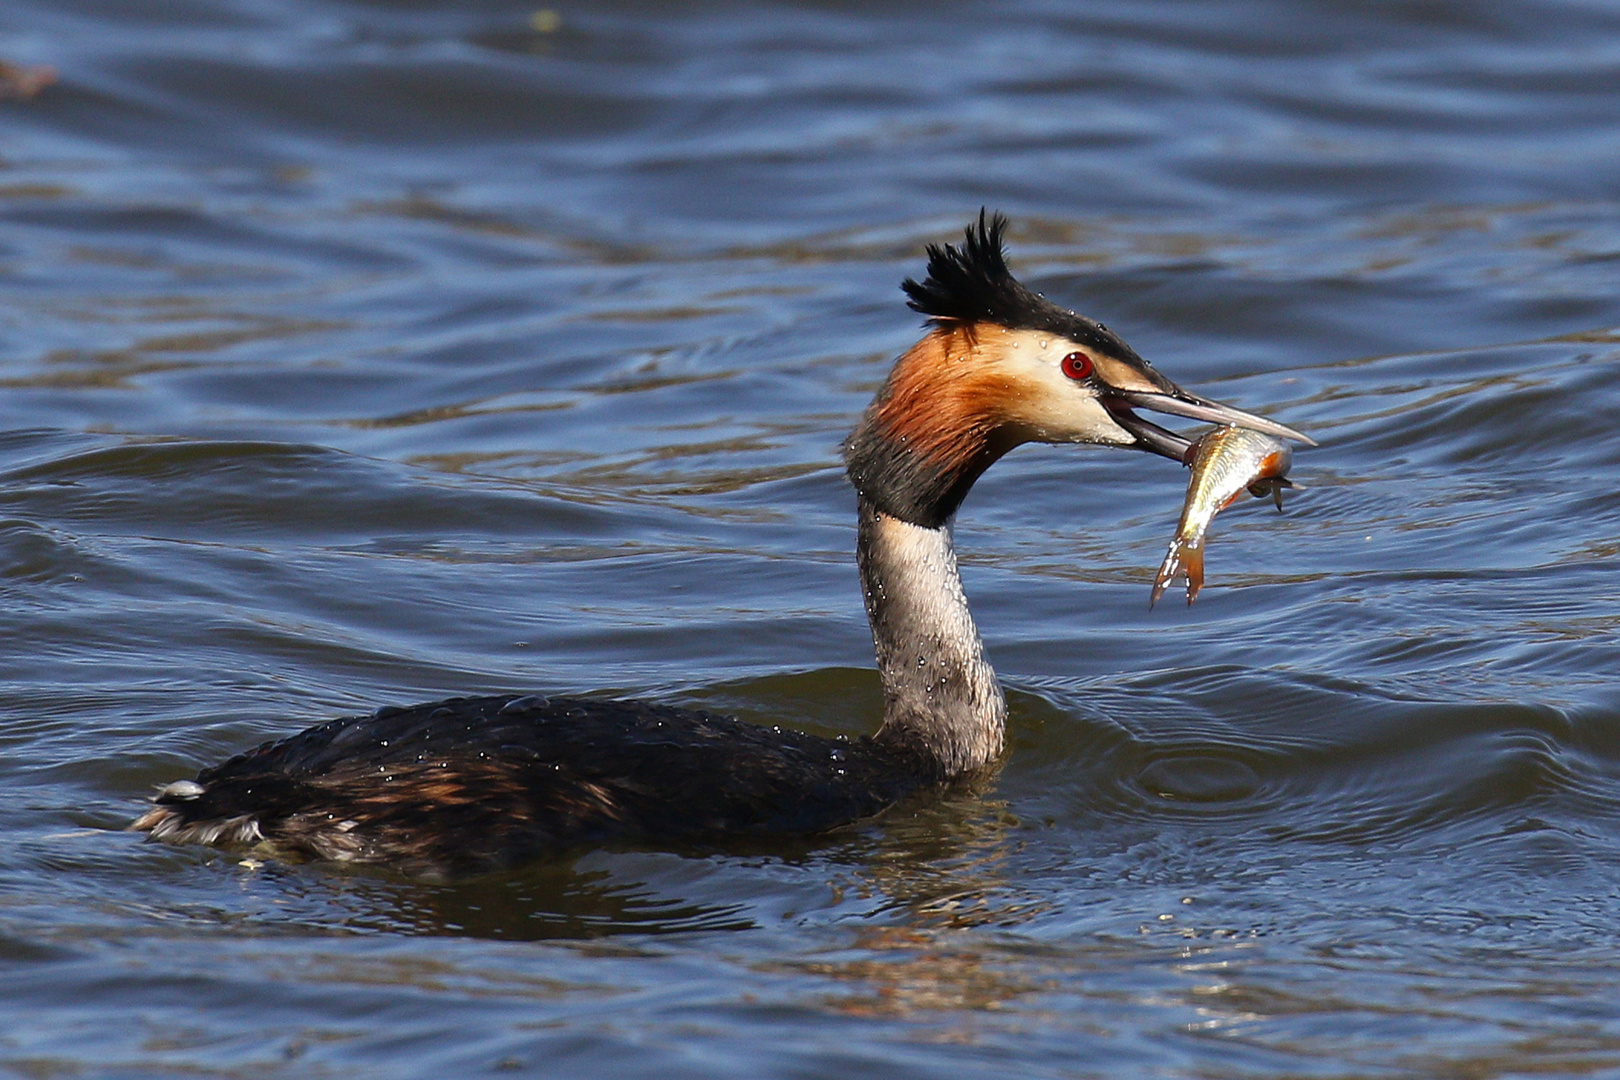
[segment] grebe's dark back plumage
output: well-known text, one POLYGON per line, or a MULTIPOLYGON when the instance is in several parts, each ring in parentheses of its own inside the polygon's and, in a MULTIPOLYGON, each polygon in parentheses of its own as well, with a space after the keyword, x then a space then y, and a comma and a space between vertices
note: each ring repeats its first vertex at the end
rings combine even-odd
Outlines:
POLYGON ((912 793, 993 767, 1003 751, 1006 706, 962 593, 950 532, 950 518, 980 473, 1023 441, 1086 442, 1148 450, 1180 461, 1189 440, 1135 416, 1139 407, 1310 440, 1273 422, 1188 394, 1158 373, 1102 325, 1058 307, 1014 279, 1002 253, 1005 219, 982 214, 960 246, 930 246, 927 279, 903 283, 912 307, 931 318, 927 334, 900 358, 843 449, 857 500, 857 559, 885 697, 883 723, 872 737, 830 739, 647 702, 525 695, 460 698, 335 720, 254 749, 164 788, 132 827, 161 840, 261 849, 272 854, 392 865, 410 872, 444 875, 490 870, 601 843, 692 843, 734 837, 812 834, 873 815, 912 793))
POLYGON ((877 812, 918 788, 925 765, 875 749, 870 739, 836 740, 648 702, 531 695, 503 695, 449 700, 334 720, 278 742, 268 743, 164 789, 141 824, 160 840, 254 846, 342 861, 387 863, 408 872, 437 875, 477 872, 624 838, 660 843, 694 842, 717 837, 815 833, 877 812))

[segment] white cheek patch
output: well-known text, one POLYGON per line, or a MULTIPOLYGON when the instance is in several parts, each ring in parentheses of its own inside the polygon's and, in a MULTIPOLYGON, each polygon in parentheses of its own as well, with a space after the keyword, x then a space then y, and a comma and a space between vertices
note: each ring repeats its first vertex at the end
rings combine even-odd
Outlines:
POLYGON ((1005 403, 1006 420, 1021 426, 1030 440, 1057 443, 1089 442, 1113 445, 1131 445, 1136 438, 1117 424, 1096 397, 1091 386, 1070 379, 1061 372, 1061 358, 1076 347, 1062 340, 1023 338, 1018 349, 1010 349, 998 359, 998 365, 1005 373, 1011 390, 1005 403), (1046 342, 1044 350, 1037 347, 1042 339, 1046 342))

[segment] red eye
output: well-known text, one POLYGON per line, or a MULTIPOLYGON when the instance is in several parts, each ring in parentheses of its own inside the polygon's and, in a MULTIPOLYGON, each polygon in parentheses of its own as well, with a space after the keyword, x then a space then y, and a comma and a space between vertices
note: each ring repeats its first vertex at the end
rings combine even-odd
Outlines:
POLYGON ((1092 360, 1085 353, 1076 351, 1066 355, 1061 362, 1061 369, 1064 375, 1073 380, 1081 380, 1090 376, 1093 370, 1092 360))

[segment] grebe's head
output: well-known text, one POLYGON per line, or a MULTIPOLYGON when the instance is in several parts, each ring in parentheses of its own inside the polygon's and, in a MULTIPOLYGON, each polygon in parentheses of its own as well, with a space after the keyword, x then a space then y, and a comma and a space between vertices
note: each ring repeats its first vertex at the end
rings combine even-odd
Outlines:
POLYGON ((1136 408, 1245 428, 1309 443, 1309 438, 1281 424, 1193 395, 1175 385, 1102 324, 1062 308, 1017 282, 1007 267, 1001 241, 1007 219, 982 213, 960 247, 930 245, 926 279, 902 283, 912 308, 930 317, 930 331, 900 358, 844 449, 852 482, 881 512, 932 528, 948 520, 979 475, 1004 453, 1023 442, 1092 443, 1146 450, 1182 461, 1190 441, 1136 415, 1136 408))

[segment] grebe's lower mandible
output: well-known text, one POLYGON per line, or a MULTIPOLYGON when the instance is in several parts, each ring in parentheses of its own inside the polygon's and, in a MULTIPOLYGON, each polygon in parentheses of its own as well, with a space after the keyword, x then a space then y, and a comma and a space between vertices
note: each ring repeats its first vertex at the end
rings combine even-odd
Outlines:
POLYGON ((1096 443, 1183 459, 1189 441, 1136 415, 1143 409, 1311 441, 1286 426, 1183 392, 1101 324, 1059 307, 1014 280, 1002 251, 1005 218, 981 214, 960 246, 930 246, 926 280, 902 283, 911 307, 929 318, 927 333, 900 357, 843 449, 858 505, 857 560, 884 690, 883 720, 875 735, 849 740, 823 738, 649 702, 515 694, 448 700, 338 719, 254 749, 164 787, 133 827, 161 840, 256 848, 275 855, 389 864, 409 872, 442 875, 494 869, 603 842, 678 843, 742 835, 809 834, 872 815, 911 793, 991 767, 1004 752, 1005 700, 984 652, 959 579, 950 528, 953 515, 978 476, 1021 442, 1096 443))

